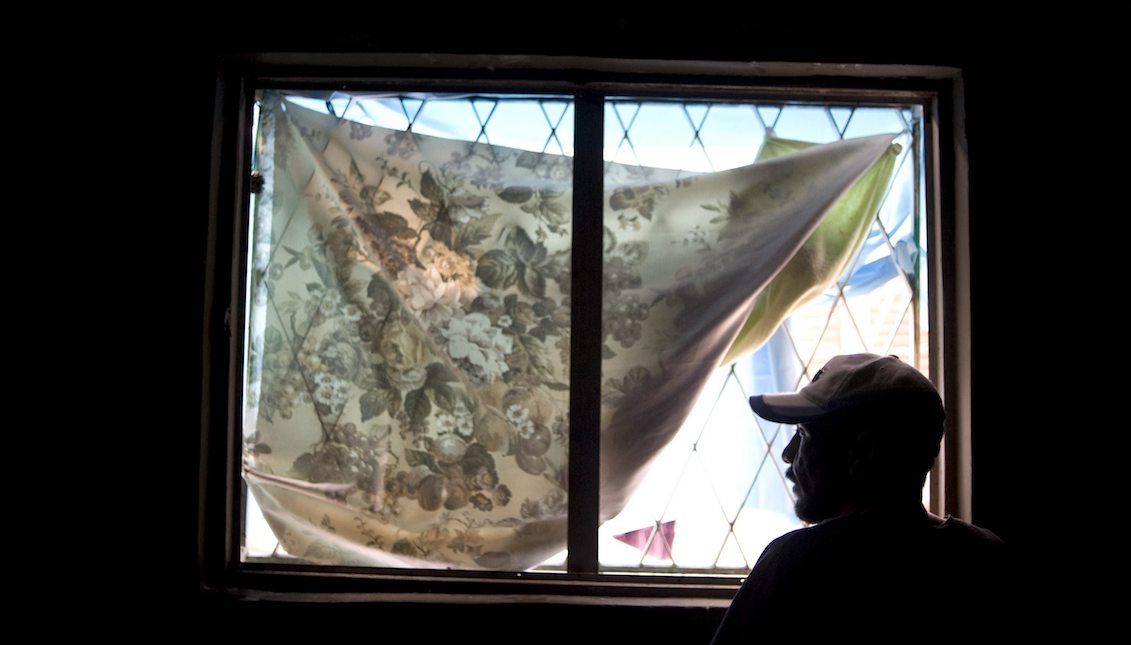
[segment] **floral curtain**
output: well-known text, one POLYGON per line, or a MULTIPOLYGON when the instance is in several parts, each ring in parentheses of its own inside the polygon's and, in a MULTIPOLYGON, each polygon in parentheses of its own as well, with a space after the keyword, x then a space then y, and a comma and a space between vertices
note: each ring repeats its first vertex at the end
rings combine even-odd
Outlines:
MULTIPOLYGON (((287 553, 318 563, 390 566, 527 569, 565 548, 567 510, 572 162, 571 158, 377 128, 310 111, 268 93, 263 101, 256 161, 265 184, 254 209, 250 278, 244 468, 248 488, 287 553)), ((606 176, 602 428, 602 516, 616 514, 652 456, 670 439, 709 371, 719 364, 748 319, 760 292, 804 245, 834 202, 888 150, 892 136, 881 136, 815 147, 735 170, 700 176, 610 164, 606 176)), ((776 300, 757 315, 781 318, 792 304, 776 300)), ((827 277, 800 278, 808 289, 827 277)), ((839 255, 849 255, 858 241, 842 245, 839 255)))

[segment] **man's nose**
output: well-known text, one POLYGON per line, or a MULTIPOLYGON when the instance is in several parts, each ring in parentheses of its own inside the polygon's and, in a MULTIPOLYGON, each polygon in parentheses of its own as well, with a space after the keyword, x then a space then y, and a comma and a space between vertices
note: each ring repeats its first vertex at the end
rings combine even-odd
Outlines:
POLYGON ((795 430, 794 435, 784 449, 782 454, 782 458, 785 463, 791 464, 796 456, 799 442, 799 435, 800 433, 795 430))

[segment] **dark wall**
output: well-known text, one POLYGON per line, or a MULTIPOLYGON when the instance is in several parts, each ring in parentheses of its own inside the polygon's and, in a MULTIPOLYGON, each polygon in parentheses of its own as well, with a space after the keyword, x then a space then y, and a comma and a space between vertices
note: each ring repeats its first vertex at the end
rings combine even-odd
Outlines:
POLYGON ((368 635, 376 641, 426 644, 437 643, 575 643, 580 644, 709 643, 723 611, 698 608, 649 607, 577 606, 545 604, 456 604, 452 605, 339 603, 322 605, 287 603, 244 603, 209 605, 198 615, 209 618, 206 629, 222 624, 234 632, 259 639, 282 637, 289 641, 300 636, 313 635, 327 640, 368 635))
MULTIPOLYGON (((555 636, 588 634, 596 620, 627 638, 656 637, 665 642, 707 642, 722 610, 556 606, 552 605, 458 606, 281 605, 259 601, 234 607, 215 599, 201 599, 195 594, 196 492, 199 465, 201 308, 206 248, 214 85, 220 47, 187 46, 171 58, 180 100, 165 116, 177 139, 177 155, 170 161, 164 193, 175 192, 170 214, 156 225, 172 270, 146 280, 172 296, 159 307, 183 340, 165 344, 161 351, 171 374, 154 406, 163 416, 158 450, 166 459, 169 487, 182 502, 163 519, 169 539, 141 548, 154 567, 143 575, 154 580, 157 597, 217 619, 233 618, 246 626, 342 619, 355 625, 379 620, 377 616, 397 616, 398 633, 410 634, 424 628, 432 637, 466 636, 465 620, 486 626, 512 625, 514 641, 537 636, 519 626, 524 618, 544 623, 555 636)), ((1026 82, 1006 65, 941 52, 930 43, 896 53, 811 45, 709 47, 621 47, 594 45, 584 48, 536 44, 512 52, 606 56, 748 60, 823 60, 831 62, 903 62, 960 66, 964 68, 971 177, 975 449, 975 520, 1011 542, 1028 540, 1020 528, 1016 502, 1027 487, 1017 480, 1032 452, 1017 454, 1018 436, 1027 425, 1037 425, 1039 411, 1013 405, 1007 408, 1000 391, 1001 376, 1032 366, 1027 349, 1016 341, 1016 311, 1039 293, 1016 280, 1016 263, 1031 257, 1037 241, 1030 230, 1016 227, 1017 213, 1024 208, 1016 182, 1004 181, 1003 169, 1026 163, 1027 138, 1020 135, 1014 93, 1026 82)), ((375 49, 363 39, 318 43, 302 41, 302 48, 351 51, 375 49)), ((297 49, 292 43, 255 43, 259 50, 297 49)), ((431 51, 488 51, 438 43, 431 51)), ((495 53, 509 53, 496 45, 495 53)))

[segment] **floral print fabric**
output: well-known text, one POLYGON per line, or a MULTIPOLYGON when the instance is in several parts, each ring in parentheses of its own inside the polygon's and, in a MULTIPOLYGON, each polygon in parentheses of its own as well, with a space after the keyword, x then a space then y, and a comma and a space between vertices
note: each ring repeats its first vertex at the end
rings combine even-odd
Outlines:
MULTIPOLYGON (((251 252, 244 465, 244 479, 284 550, 316 563, 416 567, 525 569, 565 549, 568 469, 572 162, 570 158, 381 129, 314 113, 268 93, 263 102, 257 156, 265 187, 255 203, 251 252)), ((885 151, 890 136, 820 147, 733 171, 696 176, 610 164, 606 177, 602 401, 602 515, 618 512, 651 456, 671 437, 704 378, 723 356, 753 307, 753 299, 798 249, 837 197, 885 151)))

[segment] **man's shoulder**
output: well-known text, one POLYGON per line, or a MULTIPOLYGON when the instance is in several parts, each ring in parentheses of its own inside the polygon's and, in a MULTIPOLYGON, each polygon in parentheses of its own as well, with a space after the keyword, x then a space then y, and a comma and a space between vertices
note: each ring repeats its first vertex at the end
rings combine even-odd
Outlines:
POLYGON ((845 552, 859 554, 874 551, 892 555, 905 550, 929 552, 939 550, 969 553, 980 552, 988 555, 999 553, 1004 549, 1004 542, 993 532, 951 516, 936 524, 894 522, 861 516, 851 516, 824 521, 812 526, 791 531, 770 542, 766 549, 767 555, 800 554, 826 553, 833 556, 845 552))
POLYGON ((816 545, 828 542, 839 542, 849 535, 888 531, 889 527, 860 516, 853 515, 830 519, 810 526, 794 530, 779 537, 770 544, 779 543, 783 545, 798 546, 816 545))
POLYGON ((852 523, 839 520, 831 520, 825 522, 794 530, 784 534, 771 541, 766 547, 765 552, 770 555, 788 553, 795 554, 826 551, 832 549, 837 549, 845 543, 845 538, 859 529, 852 523))
POLYGON ((1004 544, 1000 537, 991 531, 949 515, 938 526, 938 530, 946 532, 954 537, 988 545, 995 545, 999 547, 1004 544))
POLYGON ((988 568, 985 574, 989 575, 989 569, 996 569, 1006 566, 1008 554, 1004 543, 996 534, 989 530, 951 516, 948 516, 933 532, 931 543, 936 551, 946 557, 953 567, 974 568, 988 568))

